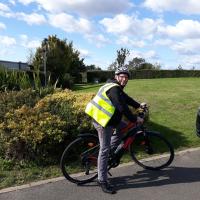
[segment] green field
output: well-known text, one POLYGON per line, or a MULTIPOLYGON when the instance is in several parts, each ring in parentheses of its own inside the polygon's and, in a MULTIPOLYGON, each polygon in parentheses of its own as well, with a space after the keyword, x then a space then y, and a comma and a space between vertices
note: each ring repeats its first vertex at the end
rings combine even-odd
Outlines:
MULTIPOLYGON (((187 148, 200 146, 200 138, 197 137, 195 133, 195 121, 197 109, 200 105, 200 78, 167 78, 163 79, 142 79, 130 80, 125 90, 128 94, 140 102, 146 102, 150 107, 150 118, 149 127, 150 129, 159 131, 168 138, 175 148, 176 151, 187 148)), ((51 166, 44 168, 39 168, 30 164, 19 166, 19 169, 12 170, 12 163, 7 162, 2 165, 4 168, 2 168, 0 163, 0 189, 6 187, 17 185, 52 177, 61 176, 59 166, 51 166)), ((78 92, 97 92, 98 88, 103 84, 89 84, 87 85, 77 85, 73 88, 78 92)))

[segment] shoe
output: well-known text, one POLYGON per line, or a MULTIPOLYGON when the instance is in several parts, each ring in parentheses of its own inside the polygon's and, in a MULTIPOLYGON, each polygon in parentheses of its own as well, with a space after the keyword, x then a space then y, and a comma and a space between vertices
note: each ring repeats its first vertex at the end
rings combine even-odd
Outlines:
POLYGON ((98 180, 98 184, 101 188, 103 192, 111 194, 115 194, 116 192, 111 185, 107 182, 99 182, 98 180))

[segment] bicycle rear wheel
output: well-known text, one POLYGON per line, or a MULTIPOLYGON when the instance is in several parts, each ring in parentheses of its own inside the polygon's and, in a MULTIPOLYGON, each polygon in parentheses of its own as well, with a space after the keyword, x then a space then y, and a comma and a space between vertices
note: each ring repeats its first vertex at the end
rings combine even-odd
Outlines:
POLYGON ((64 151, 61 160, 60 164, 62 172, 65 177, 65 178, 74 183, 80 184, 89 182, 93 180, 97 177, 97 161, 99 149, 99 142, 97 137, 93 135, 89 134, 91 135, 82 135, 84 136, 78 138, 68 145, 64 151))
POLYGON ((174 150, 172 146, 167 140, 160 134, 156 132, 148 131, 147 132, 143 132, 137 135, 136 136, 134 141, 130 146, 130 151, 132 158, 137 164, 146 169, 153 170, 159 170, 164 168, 170 165, 174 158, 174 150))

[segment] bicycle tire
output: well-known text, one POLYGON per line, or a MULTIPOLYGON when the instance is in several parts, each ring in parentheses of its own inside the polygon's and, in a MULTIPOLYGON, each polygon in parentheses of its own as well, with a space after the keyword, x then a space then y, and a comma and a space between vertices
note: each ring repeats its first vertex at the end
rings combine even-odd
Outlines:
POLYGON ((80 137, 76 139, 67 146, 62 155, 60 163, 61 170, 65 178, 71 182, 78 184, 81 184, 89 182, 97 178, 97 161, 99 149, 99 141, 97 137, 93 135, 89 134, 91 135, 86 135, 82 137, 80 137))
POLYGON ((130 146, 130 153, 132 157, 132 158, 137 164, 145 169, 154 170, 159 170, 164 168, 170 165, 172 162, 174 158, 174 150, 172 146, 169 142, 164 136, 157 132, 151 131, 148 131, 137 134, 134 141, 133 142, 130 146))

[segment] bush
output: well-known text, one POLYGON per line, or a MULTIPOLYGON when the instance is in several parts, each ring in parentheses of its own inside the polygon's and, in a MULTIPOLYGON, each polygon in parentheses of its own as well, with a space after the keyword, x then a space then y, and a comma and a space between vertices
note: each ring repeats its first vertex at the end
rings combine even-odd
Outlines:
MULTIPOLYGON (((38 91, 30 89, 23 90, 19 91, 12 91, 4 92, 0 92, 0 121, 1 123, 4 119, 5 114, 10 111, 10 112, 23 106, 23 105, 27 105, 29 107, 33 107, 41 98, 50 93, 54 93, 54 89, 50 88, 42 88, 38 91)), ((59 92, 59 89, 58 90, 59 92)))
POLYGON ((88 101, 93 97, 92 93, 82 94, 84 93, 76 93, 69 90, 63 90, 61 91, 57 91, 42 98, 38 97, 34 92, 29 91, 29 93, 23 92, 16 93, 14 92, 4 94, 4 102, 9 99, 6 110, 3 103, 0 104, 0 108, 4 107, 4 112, 1 113, 0 132, 0 156, 7 159, 26 160, 34 160, 38 163, 46 164, 58 162, 60 154, 63 152, 64 144, 69 142, 81 132, 87 131, 93 129, 90 119, 84 112, 85 107, 88 101), (20 101, 19 97, 23 97, 20 101))
POLYGON ((53 93, 55 94, 49 95, 39 101, 36 105, 36 106, 40 111, 41 112, 50 112, 51 114, 58 115, 61 119, 66 121, 66 135, 71 136, 77 136, 77 133, 92 129, 88 121, 90 121, 88 116, 84 113, 84 110, 86 105, 93 96, 95 94, 91 93, 86 93, 88 94, 81 93, 77 93, 73 92, 70 90, 62 90, 64 91, 53 93))
POLYGON ((21 108, 16 110, 13 112, 8 112, 6 115, 3 123, 1 123, 1 137, 2 135, 1 141, 3 141, 4 153, 5 157, 11 159, 19 159, 17 160, 26 159, 33 159, 45 157, 49 156, 48 150, 52 148, 56 149, 55 145, 62 141, 65 127, 65 121, 60 120, 59 116, 53 115, 47 112, 41 112, 36 108, 31 108, 26 106, 22 106, 21 108))

